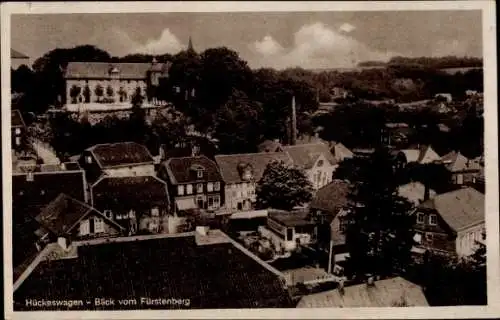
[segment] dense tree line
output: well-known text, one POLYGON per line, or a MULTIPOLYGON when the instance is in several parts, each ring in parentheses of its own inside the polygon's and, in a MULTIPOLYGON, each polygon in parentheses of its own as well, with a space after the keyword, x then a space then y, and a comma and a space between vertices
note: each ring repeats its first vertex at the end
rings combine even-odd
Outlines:
POLYGON ((480 68, 483 66, 483 62, 481 58, 473 57, 459 57, 455 56, 435 57, 404 57, 399 56, 391 58, 388 62, 376 61, 363 61, 358 64, 359 67, 373 67, 377 66, 398 65, 417 65, 429 67, 437 69, 454 68, 480 68))

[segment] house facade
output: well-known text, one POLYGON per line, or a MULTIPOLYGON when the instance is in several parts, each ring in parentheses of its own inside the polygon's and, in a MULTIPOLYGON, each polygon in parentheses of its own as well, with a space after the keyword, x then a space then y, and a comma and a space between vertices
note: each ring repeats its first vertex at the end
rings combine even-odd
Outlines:
POLYGON ((479 162, 469 159, 459 152, 453 151, 442 157, 442 162, 445 166, 451 173, 452 182, 457 185, 474 184, 480 175, 481 170, 481 166, 479 162))
POLYGON ((65 71, 65 89, 64 96, 66 104, 104 103, 115 104, 113 103, 132 104, 132 98, 138 90, 145 99, 147 101, 153 100, 154 91, 159 85, 161 80, 168 77, 168 72, 170 67, 170 63, 158 63, 155 59, 150 63, 119 63, 97 62, 69 62, 65 71))
POLYGON ((283 151, 288 153, 293 162, 294 165, 305 171, 307 177, 315 190, 317 190, 331 182, 332 180, 333 173, 336 169, 338 165, 336 160, 332 154, 328 145, 324 143, 316 143, 312 144, 307 144, 284 146, 283 151))
POLYGON ((27 143, 27 136, 26 125, 22 116, 19 110, 11 110, 11 148, 16 151, 21 150, 27 143))
POLYGON ((179 212, 197 208, 212 211, 220 209, 224 204, 224 194, 225 185, 216 163, 205 156, 171 158, 162 163, 158 172, 159 177, 168 183, 169 189, 172 199, 172 208, 175 212, 179 212))
POLYGON ((473 253, 477 241, 483 240, 483 233, 485 229, 485 214, 484 210, 485 202, 484 194, 472 188, 463 188, 457 190, 438 195, 433 198, 422 203, 417 209, 415 213, 416 217, 415 230, 415 240, 420 248, 451 253, 460 256, 466 256, 473 253))
POLYGON ((80 157, 79 162, 81 166, 85 171, 89 182, 94 182, 103 175, 113 177, 146 176, 155 175, 154 158, 145 146, 139 144, 134 142, 120 142, 111 144, 99 144, 85 150, 80 157))
POLYGON ((170 212, 170 204, 167 184, 160 179, 154 176, 108 176, 104 175, 98 180, 90 186, 91 201, 91 205, 102 213, 109 219, 117 223, 126 229, 127 234, 134 234, 140 231, 147 230, 154 233, 162 231, 160 225, 162 218, 170 212))
POLYGON ((264 153, 239 154, 229 155, 219 155, 215 156, 215 160, 219 168, 222 178, 224 181, 225 207, 230 210, 234 210, 238 211, 245 210, 251 210, 254 206, 256 199, 256 185, 260 180, 268 164, 274 161, 281 161, 289 165, 292 163, 288 154, 283 152, 268 152, 264 153))

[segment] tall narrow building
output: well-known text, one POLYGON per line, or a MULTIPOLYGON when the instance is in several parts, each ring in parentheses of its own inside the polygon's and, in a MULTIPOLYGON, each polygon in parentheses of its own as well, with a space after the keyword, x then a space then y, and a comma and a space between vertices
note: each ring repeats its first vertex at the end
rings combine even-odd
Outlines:
POLYGON ((190 52, 195 52, 193 45, 191 36, 190 35, 188 42, 188 46, 187 51, 190 52))

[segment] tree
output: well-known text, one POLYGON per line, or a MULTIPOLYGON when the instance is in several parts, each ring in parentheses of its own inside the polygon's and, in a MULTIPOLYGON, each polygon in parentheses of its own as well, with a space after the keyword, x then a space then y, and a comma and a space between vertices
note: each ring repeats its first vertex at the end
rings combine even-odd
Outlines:
POLYGON ((108 97, 113 97, 114 95, 114 90, 109 84, 106 90, 106 93, 108 97))
POLYGON ((77 99, 80 94, 81 90, 80 86, 74 85, 70 88, 70 96, 72 100, 72 103, 77 103, 78 101, 77 99))
POLYGON ((257 206, 261 208, 271 208, 287 210, 291 210, 296 206, 301 205, 310 201, 312 197, 312 186, 310 182, 307 178, 304 172, 297 168, 287 166, 282 162, 275 161, 268 164, 256 188, 257 200, 257 206))
POLYGON ((14 70, 11 69, 11 91, 17 93, 27 93, 33 84, 34 79, 34 75, 33 71, 26 66, 22 64, 18 69, 14 70))
POLYGON ((100 102, 103 95, 104 95, 104 91, 103 87, 99 84, 97 84, 95 88, 94 92, 97 97, 97 101, 100 102))
MULTIPOLYGON (((399 196, 397 192, 398 182, 395 176, 392 158, 388 151, 383 149, 378 149, 374 154, 364 160, 362 166, 353 177, 352 186, 349 196, 350 200, 349 209, 350 224, 347 229, 346 242, 350 256, 348 264, 350 273, 355 276, 363 276, 367 274, 376 275, 390 275, 394 272, 404 270, 410 259, 410 250, 414 243, 412 230, 414 222, 414 218, 410 213, 412 206, 407 200, 399 196)), ((340 167, 344 166, 341 162, 340 167)))

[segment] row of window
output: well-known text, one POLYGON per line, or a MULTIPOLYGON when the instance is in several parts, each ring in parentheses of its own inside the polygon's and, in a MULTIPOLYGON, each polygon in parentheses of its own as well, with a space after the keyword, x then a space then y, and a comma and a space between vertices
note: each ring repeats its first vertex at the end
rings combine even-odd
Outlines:
POLYGON ((313 182, 316 187, 316 188, 320 188, 325 185, 329 182, 328 173, 326 172, 320 171, 318 171, 313 174, 313 182))
MULTIPOLYGON (((425 215, 426 214, 418 212, 420 213, 417 213, 417 223, 420 224, 424 224, 425 222, 425 215)), ((437 225, 437 215, 435 214, 430 214, 429 217, 429 225, 437 225)))
MULTIPOLYGON (((188 184, 186 185, 178 185, 178 195, 182 195, 186 194, 188 195, 193 194, 193 186, 192 184, 188 184)), ((221 191, 220 190, 220 182, 216 182, 212 183, 213 182, 208 182, 207 185, 207 192, 221 191)), ((204 192, 203 183, 198 183, 200 184, 196 184, 196 193, 202 193, 204 192)))
POLYGON ((80 224, 80 228, 79 232, 81 236, 96 234, 97 233, 101 233, 105 231, 104 226, 104 222, 102 218, 96 217, 91 217, 91 218, 83 220, 80 224))

